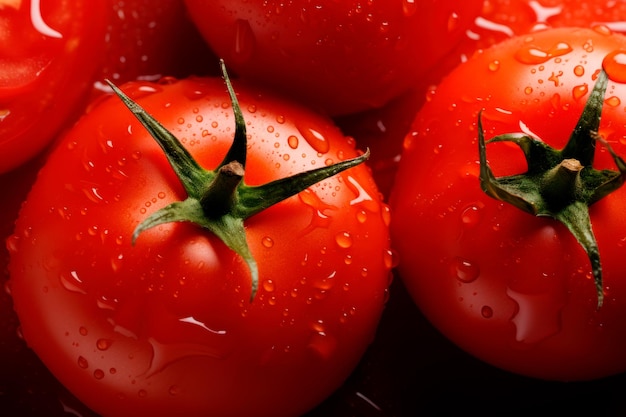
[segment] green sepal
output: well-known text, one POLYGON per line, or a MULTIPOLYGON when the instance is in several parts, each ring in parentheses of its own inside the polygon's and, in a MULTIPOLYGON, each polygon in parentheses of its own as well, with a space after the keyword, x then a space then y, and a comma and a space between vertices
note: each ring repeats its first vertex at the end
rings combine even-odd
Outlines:
POLYGON ((147 112, 112 83, 107 81, 113 90, 162 148, 169 162, 187 193, 187 199, 173 203, 157 211, 141 222, 134 231, 132 239, 133 245, 143 231, 165 223, 178 222, 190 222, 208 230, 220 239, 246 262, 251 274, 251 302, 258 289, 259 276, 257 263, 250 250, 246 237, 244 220, 292 196, 325 179, 363 163, 369 156, 369 150, 357 157, 324 167, 300 173, 259 186, 248 186, 243 182, 247 153, 247 137, 244 119, 235 93, 227 73, 224 63, 220 61, 223 74, 234 112, 236 129, 233 142, 222 162, 213 170, 207 170, 200 166, 176 137, 147 112))
POLYGON ((599 128, 604 96, 608 83, 608 77, 605 72, 601 71, 580 118, 565 147, 558 151, 539 139, 520 133, 499 135, 485 142, 481 110, 478 117, 478 142, 480 166, 480 186, 487 195, 512 205, 535 216, 551 217, 565 225, 588 255, 596 288, 598 309, 602 306, 604 298, 600 256, 589 213, 589 206, 605 197, 623 185, 626 180, 626 163, 597 133, 599 128), (524 174, 505 176, 496 178, 488 164, 486 153, 486 143, 509 142, 516 144, 522 151, 527 163, 527 170, 524 174), (597 142, 604 143, 619 170, 598 170, 592 167, 597 142))

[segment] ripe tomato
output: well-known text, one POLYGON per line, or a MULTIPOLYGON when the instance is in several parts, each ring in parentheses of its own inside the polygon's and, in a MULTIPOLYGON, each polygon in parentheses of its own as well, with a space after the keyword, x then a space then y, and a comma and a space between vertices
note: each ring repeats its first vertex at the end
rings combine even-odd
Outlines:
POLYGON ((102 0, 78 1, 74 0, 26 1, 3 1, 0 5, 0 24, 2 28, 2 43, 0 47, 0 156, 0 173, 8 171, 36 155, 52 140, 54 136, 80 109, 85 100, 94 76, 100 65, 105 41, 104 37, 108 13, 108 1, 102 0))
POLYGON ((127 0, 123 2, 109 0, 111 18, 106 31, 106 45, 103 58, 104 62, 97 77, 96 86, 99 90, 110 91, 104 80, 109 79, 118 84, 139 79, 155 81, 164 76, 171 76, 182 78, 191 75, 204 75, 212 72, 216 58, 207 46, 188 16, 183 0, 160 0, 156 2, 149 0, 127 0))
POLYGON ((191 17, 213 50, 240 76, 258 81, 305 101, 310 105, 334 115, 351 113, 371 108, 379 107, 408 90, 460 40, 465 30, 480 10, 482 0, 472 0, 460 2, 391 0, 366 2, 351 0, 336 1, 331 3, 298 1, 229 0, 217 1, 185 0, 191 17))
MULTIPOLYGON (((566 28, 546 30, 506 41, 475 55, 445 78, 421 109, 404 144, 404 149, 391 200, 394 217, 392 236, 400 258, 399 273, 418 306, 436 327, 456 344, 484 361, 520 374, 549 379, 574 380, 598 378, 626 370, 626 286, 624 266, 626 223, 622 221, 626 203, 626 189, 620 188, 588 208, 602 263, 602 294, 596 294, 590 258, 564 224, 549 217, 533 217, 515 207, 487 196, 480 188, 479 112, 487 139, 514 132, 538 138, 557 150, 564 147, 583 112, 603 65, 611 79, 606 90, 599 132, 618 154, 626 154, 626 128, 623 121, 626 99, 623 58, 626 47, 626 38, 611 33, 603 26, 595 30, 566 28), (598 307, 599 295, 604 295, 602 307, 598 307)), ((486 155, 496 177, 519 174, 537 166, 527 163, 517 145, 507 142, 496 142, 486 145, 486 155)), ((597 145, 593 168, 616 170, 616 162, 605 145, 597 145)), ((579 131, 592 135, 587 128, 579 131)))
MULTIPOLYGON (((245 262, 212 234, 189 222, 165 223, 142 232, 132 247, 133 230, 158 209, 185 198, 186 192, 157 144, 117 98, 104 100, 74 126, 50 156, 21 211, 14 234, 9 240, 12 295, 26 341, 63 384, 98 413, 117 416, 228 415, 264 416, 299 415, 324 399, 349 375, 373 337, 385 300, 391 261, 388 234, 388 215, 367 167, 361 165, 323 181, 247 219, 245 226, 249 248, 258 264, 259 289, 251 302, 250 273, 245 262)), ((328 119, 243 85, 236 85, 248 131, 246 184, 261 184, 357 155, 353 141, 346 139, 328 119)), ((199 78, 157 84, 144 82, 128 84, 123 89, 177 135, 201 166, 217 167, 232 142, 235 120, 221 79, 199 78)))
MULTIPOLYGON (((478 50, 487 48, 509 38, 548 28, 569 27, 592 27, 599 24, 607 25, 613 32, 626 32, 623 23, 626 19, 626 3, 621 1, 589 0, 485 0, 481 12, 467 29, 466 34, 446 58, 447 62, 442 66, 450 69, 462 62, 478 50)), ((436 76, 446 72, 440 65, 435 70, 436 76)))

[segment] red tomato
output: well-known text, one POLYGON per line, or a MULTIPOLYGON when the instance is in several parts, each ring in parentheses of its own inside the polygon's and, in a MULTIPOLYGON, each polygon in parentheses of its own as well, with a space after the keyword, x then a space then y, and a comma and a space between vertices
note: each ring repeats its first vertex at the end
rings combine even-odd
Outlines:
POLYGON ((74 0, 27 1, 15 0, 2 2, 0 6, 0 25, 2 29, 2 43, 0 47, 0 156, 0 173, 8 171, 36 155, 52 140, 54 136, 80 109, 85 100, 95 74, 101 64, 108 10, 107 0, 78 1, 74 0))
POLYGON ((111 92, 104 80, 109 79, 118 84, 139 79, 155 81, 164 76, 172 76, 181 78, 191 75, 206 75, 214 69, 215 56, 209 49, 188 16, 183 0, 160 0, 156 2, 149 0, 130 0, 122 1, 110 0, 111 20, 106 33, 106 47, 104 55, 104 62, 97 80, 96 87, 107 92, 111 92))
POLYGON ((548 28, 569 27, 591 27, 601 24, 608 26, 613 32, 626 32, 626 28, 623 23, 626 19, 626 3, 622 1, 590 0, 484 0, 482 10, 466 31, 466 35, 446 58, 447 62, 435 68, 434 81, 438 82, 443 74, 471 56, 475 51, 487 48, 501 41, 517 36, 548 28))
MULTIPOLYGON (((268 416, 299 415, 316 405, 345 380, 371 341, 384 304, 392 260, 388 240, 388 212, 366 166, 358 166, 326 180, 248 219, 245 224, 250 250, 258 262, 260 289, 251 303, 250 276, 246 263, 212 234, 189 222, 164 224, 142 232, 133 247, 131 241, 135 227, 158 209, 185 198, 185 192, 158 145, 117 98, 103 101, 79 121, 50 156, 21 211, 14 234, 9 240, 12 295, 26 341, 63 384, 99 414, 120 416, 225 415, 268 416)), ((248 130, 246 184, 261 184, 357 155, 353 141, 346 139, 328 119, 240 84, 236 87, 248 130)), ((176 135, 203 167, 218 166, 234 137, 234 117, 221 78, 184 80, 166 84, 134 83, 123 88, 176 135)))
MULTIPOLYGON (((418 306, 436 327, 456 344, 484 361, 520 374, 549 379, 576 380, 597 378, 626 371, 626 286, 624 265, 626 224, 622 219, 626 204, 626 189, 621 188, 591 206, 589 212, 602 263, 604 301, 600 309, 589 259, 582 247, 564 225, 552 218, 532 216, 507 203, 489 197, 481 190, 477 124, 480 110, 486 139, 517 131, 536 138, 559 150, 569 139, 603 65, 612 80, 623 77, 626 39, 601 28, 596 30, 566 28, 543 31, 506 41, 475 55, 444 79, 418 114, 406 140, 391 200, 394 217, 392 236, 400 258, 399 272, 418 306)), ((624 123, 626 84, 610 81, 606 93, 599 132, 618 154, 626 155, 626 129, 624 123)), ((496 177, 523 173, 528 167, 517 145, 506 142, 487 144, 487 157, 496 177)), ((593 168, 616 170, 616 164, 606 147, 598 144, 593 168)))
POLYGON ((281 1, 243 0, 204 1, 186 0, 191 17, 211 47, 240 76, 258 81, 305 101, 310 105, 334 115, 351 113, 381 106, 410 89, 430 69, 461 39, 465 30, 480 10, 481 0, 455 2, 431 0, 421 1, 394 0, 365 2, 353 0, 334 1, 331 5, 305 1, 285 2, 281 1))

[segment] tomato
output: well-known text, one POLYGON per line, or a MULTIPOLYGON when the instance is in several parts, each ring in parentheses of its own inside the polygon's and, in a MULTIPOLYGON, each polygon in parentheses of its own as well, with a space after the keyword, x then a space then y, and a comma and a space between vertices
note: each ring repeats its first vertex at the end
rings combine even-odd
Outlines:
MULTIPOLYGON (((600 125, 577 129, 593 145, 595 129, 619 156, 626 154, 626 130, 623 121, 626 99, 623 58, 626 38, 612 33, 604 26, 594 30, 567 28, 545 30, 506 41, 475 55, 448 75, 430 96, 414 120, 411 132, 407 135, 391 199, 393 215, 392 238, 400 259, 399 273, 420 310, 446 337, 473 355, 496 366, 523 375, 556 380, 580 380, 597 378, 626 371, 626 286, 624 264, 626 225, 621 219, 626 208, 626 189, 619 188, 587 209, 600 257, 593 255, 593 242, 580 243, 557 216, 532 216, 509 203, 492 198, 480 187, 487 173, 478 147, 481 136, 488 139, 515 132, 542 140, 557 151, 565 146, 588 101, 604 105, 600 125), (594 89, 604 67, 610 80, 604 96, 594 89)), ((519 151, 521 144, 500 140, 486 144, 486 156, 494 178, 537 172, 538 166, 519 151)), ((594 169, 622 170, 606 145, 597 143, 594 157, 583 163, 586 173, 594 169)), ((570 196, 551 204, 578 201, 570 196)), ((505 181, 516 182, 520 177, 509 177, 505 181)))
POLYGON ((343 115, 381 106, 409 89, 456 44, 479 11, 482 1, 447 2, 434 0, 416 2, 401 0, 364 2, 352 0, 334 1, 331 6, 322 2, 242 0, 207 1, 185 0, 191 17, 213 50, 228 63, 230 68, 242 77, 255 80, 299 99, 320 110, 333 115, 343 115))
POLYGON ((26 1, 18 0, 0 3, 0 24, 2 28, 2 45, 0 49, 0 139, 0 173, 8 171, 35 156, 53 139, 55 134, 80 110, 85 101, 94 76, 100 65, 105 41, 104 37, 108 13, 107 0, 79 1, 74 0, 26 1))
POLYGON ((569 27, 591 27, 602 24, 608 27, 613 31, 622 33, 626 31, 622 23, 626 18, 626 3, 619 1, 591 0, 485 0, 478 16, 467 29, 466 35, 447 56, 444 63, 435 68, 434 82, 438 82, 443 74, 468 58, 476 51, 487 48, 509 38, 548 28, 569 27))
POLYGON ((164 76, 172 76, 181 78, 191 75, 203 75, 210 74, 217 75, 218 71, 214 71, 215 56, 207 47, 197 30, 188 17, 183 0, 161 0, 157 2, 146 0, 129 0, 122 2, 110 0, 111 18, 106 31, 106 46, 103 58, 104 62, 97 77, 96 88, 107 92, 111 92, 104 80, 109 78, 118 84, 139 79, 155 81, 164 76))
MULTIPOLYGON (((381 200, 368 168, 362 164, 327 179, 245 220, 248 247, 258 267, 258 288, 251 301, 251 262, 206 230, 188 221, 155 224, 133 237, 136 228, 195 193, 184 187, 153 138, 117 98, 102 101, 76 124, 50 156, 20 212, 14 235, 9 238, 11 290, 25 340, 63 384, 93 410, 104 415, 236 415, 259 416, 300 415, 324 399, 346 379, 372 339, 385 302, 392 259, 388 234, 388 210, 381 200)), ((247 137, 245 173, 246 185, 255 186, 358 155, 353 141, 344 137, 331 121, 289 102, 239 83, 235 86, 246 123, 247 135, 236 129, 233 111, 220 78, 194 78, 163 83, 130 83, 122 89, 177 136, 200 166, 217 167, 236 136, 235 144, 247 137)), ((208 207, 211 216, 220 214, 221 204, 208 207)), ((251 199, 242 191, 238 201, 251 199)))

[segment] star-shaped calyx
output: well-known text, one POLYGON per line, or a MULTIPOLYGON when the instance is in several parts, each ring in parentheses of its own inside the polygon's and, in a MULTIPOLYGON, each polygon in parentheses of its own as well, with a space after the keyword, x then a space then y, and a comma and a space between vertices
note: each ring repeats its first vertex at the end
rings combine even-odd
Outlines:
POLYGON ((244 225, 244 220, 288 198, 325 179, 362 163, 369 157, 369 150, 358 157, 270 182, 259 186, 247 186, 243 180, 245 171, 247 147, 246 125, 235 93, 231 84, 223 61, 220 61, 222 72, 232 105, 235 118, 235 131, 233 143, 222 162, 213 170, 206 170, 198 164, 177 138, 141 107, 109 81, 108 83, 116 94, 149 132, 161 147, 187 194, 187 199, 175 202, 155 212, 138 225, 133 234, 133 243, 143 231, 164 223, 175 222, 191 222, 211 232, 245 260, 249 268, 251 276, 251 301, 258 290, 258 267, 247 243, 244 225))
POLYGON ((542 141, 522 133, 504 134, 485 141, 480 113, 478 119, 478 136, 480 164, 480 182, 482 190, 489 196, 513 205, 518 208, 536 216, 544 216, 554 218, 566 226, 586 252, 590 261, 597 292, 597 307, 601 307, 604 299, 601 262, 597 242, 593 232, 589 212, 589 206, 621 187, 626 178, 626 163, 598 134, 604 97, 608 82, 608 77, 604 71, 600 71, 597 80, 576 126, 564 148, 560 150, 555 149, 542 141), (511 142, 519 146, 523 152, 528 166, 527 172, 517 175, 495 177, 487 162, 486 143, 492 142, 511 142), (601 142, 611 154, 618 170, 599 170, 592 167, 597 142, 601 142))

